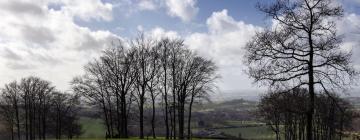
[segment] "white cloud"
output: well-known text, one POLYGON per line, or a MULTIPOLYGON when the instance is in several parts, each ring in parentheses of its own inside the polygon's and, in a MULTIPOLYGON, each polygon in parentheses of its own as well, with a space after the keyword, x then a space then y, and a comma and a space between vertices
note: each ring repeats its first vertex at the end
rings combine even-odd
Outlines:
POLYGON ((194 33, 190 35, 190 36, 186 38, 186 42, 192 46, 193 48, 198 50, 202 53, 215 59, 219 64, 224 65, 241 65, 241 61, 242 47, 246 45, 246 44, 252 37, 256 32, 261 30, 261 28, 251 24, 247 24, 242 21, 235 21, 232 17, 227 14, 227 10, 223 10, 219 12, 214 12, 207 20, 208 33, 194 33))
POLYGON ((197 14, 200 8, 196 7, 196 0, 165 0, 168 10, 168 14, 171 16, 175 17, 179 17, 182 21, 188 22, 192 20, 197 14))
POLYGON ((193 19, 194 19, 197 14, 200 8, 196 6, 197 0, 119 0, 116 6, 118 8, 125 13, 125 16, 130 16, 134 13, 145 11, 153 11, 161 9, 165 9, 168 15, 172 17, 176 17, 181 19, 181 20, 185 22, 189 22, 193 19))
MULTIPOLYGON (((231 16, 229 16, 226 9, 222 10, 223 11, 214 12, 207 20, 206 24, 208 31, 204 33, 199 33, 197 32, 189 34, 184 39, 186 45, 191 49, 196 51, 200 55, 212 60, 216 63, 219 68, 219 73, 222 77, 218 83, 219 88, 221 92, 233 92, 254 90, 251 79, 249 79, 247 75, 243 73, 244 68, 242 62, 243 48, 256 32, 262 30, 262 28, 254 25, 244 23, 243 21, 238 21, 234 20, 231 16)), ((179 38, 180 36, 176 31, 166 30, 160 27, 157 27, 145 32, 145 34, 156 38, 168 37, 179 38)))
POLYGON ((91 0, 90 2, 86 0, 73 2, 74 1, 29 1, 14 0, 10 1, 0 1, 0 15, 2 19, 0 23, 0 51, 0 78, 1 76, 0 86, 11 81, 27 76, 32 75, 39 76, 52 82, 61 89, 66 90, 69 86, 69 82, 74 76, 82 73, 84 64, 99 54, 104 47, 113 40, 119 37, 108 31, 99 30, 93 31, 86 27, 82 27, 74 23, 75 17, 88 21, 92 19, 99 20, 105 20, 107 21, 112 19, 111 13, 112 13, 110 4, 103 3, 99 0, 91 0), (15 4, 19 6, 10 7, 15 4), (8 8, 1 8, 3 6, 8 8))
POLYGON ((214 12, 207 20, 208 33, 194 33, 189 36, 185 39, 185 43, 193 49, 197 50, 199 54, 207 57, 215 61, 219 68, 222 78, 219 86, 221 90, 230 91, 237 91, 246 89, 250 89, 252 87, 251 82, 247 75, 243 73, 242 56, 243 52, 243 48, 246 44, 252 37, 256 31, 260 31, 262 28, 249 24, 247 24, 242 21, 238 21, 234 20, 231 16, 229 16, 226 9, 218 12, 214 12))
POLYGON ((151 10, 149 11, 157 9, 157 7, 154 1, 152 0, 140 0, 140 3, 139 1, 138 6, 141 11, 146 10, 151 10))
POLYGON ((352 53, 353 61, 357 67, 360 67, 360 39, 359 41, 360 35, 360 15, 359 15, 352 13, 346 13, 342 20, 339 20, 337 24, 338 32, 339 34, 344 36, 343 42, 341 45, 342 48, 346 50, 352 50, 352 53))
POLYGON ((90 19, 103 20, 109 21, 112 20, 112 5, 108 3, 104 3, 99 0, 55 0, 49 2, 50 6, 52 4, 55 6, 61 6, 61 11, 66 15, 80 18, 84 20, 89 21, 90 19))
MULTIPOLYGON (((164 0, 117 0, 116 3, 113 8, 118 10, 114 10, 119 12, 127 17, 131 17, 134 13, 154 11, 159 9, 164 6, 163 5, 162 2, 164 0)), ((119 14, 118 12, 117 14, 119 14)))
POLYGON ((182 37, 175 31, 169 30, 171 31, 166 31, 166 30, 160 27, 156 27, 154 28, 149 31, 145 32, 145 35, 153 38, 157 40, 159 40, 166 37, 172 39, 177 39, 182 37))

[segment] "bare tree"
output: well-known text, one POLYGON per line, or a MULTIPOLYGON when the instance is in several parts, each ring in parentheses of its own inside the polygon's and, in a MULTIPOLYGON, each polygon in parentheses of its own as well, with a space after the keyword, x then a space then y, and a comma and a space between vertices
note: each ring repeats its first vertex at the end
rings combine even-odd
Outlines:
POLYGON ((101 108, 103 117, 104 117, 104 121, 106 128, 106 137, 110 138, 114 136, 113 131, 114 131, 112 126, 113 124, 112 119, 111 121, 110 116, 112 116, 110 109, 112 105, 109 101, 109 93, 108 89, 105 85, 107 82, 104 76, 105 71, 103 68, 105 67, 99 61, 95 60, 94 62, 88 64, 85 68, 85 69, 87 73, 84 75, 80 77, 76 77, 72 82, 72 84, 74 92, 79 94, 83 96, 87 100, 89 104, 96 105, 101 108))
MULTIPOLYGON (((28 77, 22 79, 20 83, 15 81, 5 85, 5 87, 1 91, 1 100, 0 111, 5 112, 0 114, 8 122, 7 126, 11 129, 12 139, 16 138, 14 137, 15 132, 17 135, 16 139, 20 139, 24 137, 28 140, 38 139, 41 140, 45 140, 48 136, 52 136, 52 132, 53 124, 50 118, 53 116, 53 112, 51 112, 53 105, 53 96, 54 88, 49 81, 43 80, 37 77, 28 77)), ((68 108, 73 109, 72 104, 68 108)), ((59 114, 57 115, 65 115, 69 113, 59 114)), ((75 113, 73 116, 74 117, 78 116, 75 113)))
POLYGON ((312 125, 314 112, 315 86, 321 84, 328 88, 343 88, 344 85, 351 83, 352 78, 357 74, 351 64, 350 59, 351 53, 340 50, 341 39, 337 36, 335 27, 334 18, 341 17, 343 12, 342 8, 334 3, 330 0, 277 0, 273 5, 258 5, 259 9, 276 22, 273 28, 257 33, 255 37, 247 45, 245 59, 249 69, 248 70, 249 75, 255 79, 255 82, 261 82, 270 85, 270 87, 280 87, 290 89, 306 86, 309 90, 309 101, 307 115, 307 140, 313 140, 313 127, 312 125))
POLYGON ((128 137, 128 98, 130 98, 129 94, 133 87, 136 79, 135 62, 135 53, 134 49, 130 49, 126 48, 122 42, 120 41, 119 45, 106 49, 101 57, 88 64, 85 68, 86 74, 80 77, 75 78, 72 83, 74 91, 82 95, 92 104, 100 106, 105 120, 105 124, 107 128, 107 137, 113 138, 117 137, 121 137, 126 138, 128 137), (117 130, 117 134, 113 132, 117 130))
POLYGON ((36 131, 39 131, 38 135, 39 139, 45 139, 46 127, 46 121, 44 121, 47 117, 47 111, 48 107, 47 107, 50 94, 51 94, 54 89, 50 82, 41 79, 37 77, 30 77, 26 78, 23 78, 20 83, 19 86, 21 90, 24 103, 25 117, 25 132, 26 140, 31 140, 35 139, 36 135, 36 131), (36 118, 40 118, 41 119, 36 119, 36 118), (37 130, 35 129, 38 128, 37 130))
POLYGON ((191 80, 191 81, 187 90, 188 90, 190 98, 189 104, 188 115, 188 125, 187 123, 188 129, 188 139, 191 139, 191 127, 192 107, 194 102, 196 98, 199 99, 203 99, 207 98, 208 93, 213 91, 214 87, 215 87, 214 83, 216 79, 218 76, 216 73, 217 68, 214 63, 210 60, 207 60, 201 57, 197 56, 195 56, 193 62, 195 66, 195 67, 191 68, 191 73, 194 74, 189 80, 191 80))
MULTIPOLYGON (((168 65, 170 72, 169 80, 173 98, 172 105, 172 112, 171 110, 172 118, 172 126, 173 138, 177 137, 176 125, 179 127, 178 134, 179 139, 185 139, 184 131, 185 133, 185 107, 189 105, 189 116, 188 121, 191 121, 191 109, 193 101, 195 97, 201 97, 200 94, 208 92, 213 86, 212 84, 217 76, 215 75, 216 69, 215 64, 211 60, 207 60, 199 56, 195 53, 188 49, 187 49, 182 40, 171 40, 169 47, 170 48, 169 55, 169 63, 168 65)), ((188 133, 190 133, 190 127, 188 124, 188 133)))
POLYGON ((14 114, 15 112, 13 104, 13 100, 11 96, 3 94, 2 93, 2 97, 0 99, 0 105, 1 103, 0 110, 0 114, 1 114, 0 118, 2 119, 6 126, 5 126, 7 130, 8 130, 11 135, 11 140, 14 140, 15 136, 14 132, 15 124, 16 122, 14 120, 15 114, 14 114))
MULTIPOLYGON (((307 89, 297 88, 290 91, 278 91, 272 92, 262 97, 260 102, 258 106, 258 115, 272 128, 276 135, 276 139, 278 140, 282 137, 286 139, 306 139, 305 132, 307 107, 303 105, 308 102, 307 100, 309 95, 307 89)), ((345 100, 333 94, 329 96, 323 93, 317 93, 315 97, 316 101, 315 106, 314 120, 313 123, 314 139, 324 140, 341 139, 341 136, 344 130, 349 129, 353 119, 355 116, 355 112, 351 105, 345 100)))
MULTIPOLYGON (((101 107, 107 129, 106 136, 111 138, 118 137, 114 131, 115 129, 121 137, 128 137, 127 132, 127 119, 129 112, 136 112, 139 117, 139 138, 144 139, 144 113, 147 100, 150 100, 152 112, 151 115, 151 131, 153 138, 156 138, 155 127, 156 129, 156 110, 158 103, 160 93, 162 97, 161 101, 165 101, 165 110, 166 138, 176 138, 185 139, 185 116, 186 107, 189 106, 189 124, 191 120, 191 112, 192 104, 196 98, 203 97, 212 89, 215 76, 216 67, 212 61, 203 58, 185 47, 182 40, 177 40, 163 39, 158 42, 141 34, 139 37, 129 42, 130 49, 123 45, 105 50, 101 57, 86 65, 85 70, 85 75, 75 78, 72 83, 75 92, 82 95, 90 103, 101 107), (138 110, 130 107, 133 101, 136 101, 138 110)), ((188 126, 188 132, 190 136, 190 124, 188 126)))
POLYGON ((78 110, 79 102, 80 104, 79 96, 75 94, 76 95, 71 95, 66 93, 56 92, 53 93, 52 104, 52 109, 53 119, 55 123, 55 138, 57 139, 61 139, 65 132, 67 134, 68 138, 72 138, 75 135, 79 135, 79 132, 76 134, 74 130, 79 128, 78 124, 76 122, 78 118, 76 116, 78 110))
POLYGON ((136 63, 137 71, 135 86, 137 90, 136 95, 136 100, 138 104, 139 112, 139 131, 140 139, 144 139, 144 105, 146 101, 147 96, 146 98, 147 88, 148 86, 150 81, 151 81, 156 77, 157 73, 157 63, 152 62, 156 59, 151 59, 152 54, 151 52, 152 48, 156 45, 154 41, 152 39, 145 37, 143 34, 131 42, 131 45, 134 50, 135 48, 135 56, 136 60, 133 62, 136 63))
POLYGON ((168 71, 169 67, 169 49, 170 51, 169 46, 172 45, 171 41, 168 39, 163 39, 158 43, 157 48, 159 50, 160 68, 161 66, 160 71, 161 71, 159 75, 160 79, 160 82, 162 86, 158 86, 161 88, 160 92, 161 92, 165 107, 164 106, 165 131, 166 129, 165 135, 166 133, 165 138, 168 139, 169 139, 170 135, 169 122, 169 99, 168 100, 169 94, 168 96, 169 90, 169 81, 168 83, 169 75, 168 71))
POLYGON ((103 56, 100 58, 106 67, 107 77, 110 81, 109 87, 113 93, 116 97, 116 106, 118 126, 117 126, 119 137, 128 138, 128 132, 127 128, 128 126, 127 101, 126 99, 136 79, 136 73, 135 69, 136 69, 135 65, 133 64, 135 59, 135 51, 132 49, 127 49, 121 44, 115 48, 111 48, 105 51, 103 56))
POLYGON ((17 139, 19 140, 21 139, 21 135, 20 130, 21 132, 20 123, 20 114, 21 96, 20 98, 21 93, 20 89, 16 81, 5 85, 5 87, 2 91, 2 98, 5 103, 3 107, 6 107, 3 111, 5 111, 4 114, 9 113, 11 113, 5 116, 10 117, 12 117, 4 120, 8 120, 12 119, 11 120, 15 119, 15 121, 11 121, 7 123, 11 123, 11 122, 15 123, 15 124, 17 132, 17 139), (12 108, 11 110, 7 109, 6 109, 7 107, 11 107, 12 108), (11 111, 12 110, 14 111, 11 111))
POLYGON ((158 95, 160 94, 159 90, 160 82, 159 84, 160 78, 160 68, 161 68, 159 56, 159 52, 158 48, 154 46, 154 47, 151 48, 149 57, 151 65, 152 65, 151 69, 154 74, 154 77, 147 83, 147 87, 150 94, 150 96, 152 107, 151 125, 152 131, 152 135, 155 140, 156 138, 155 130, 156 108, 156 100, 158 95))

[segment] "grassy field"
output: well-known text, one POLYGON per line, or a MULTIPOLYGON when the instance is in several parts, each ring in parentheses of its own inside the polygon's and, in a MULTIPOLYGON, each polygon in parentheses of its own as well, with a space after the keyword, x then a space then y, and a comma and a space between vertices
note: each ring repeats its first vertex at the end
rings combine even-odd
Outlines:
MULTIPOLYGON (((105 136, 105 128, 103 124, 101 119, 96 119, 85 117, 81 117, 79 121, 82 126, 83 134, 79 137, 81 138, 104 138, 105 136)), ((99 140, 97 139, 90 139, 93 140, 99 140)), ((86 139, 82 139, 84 140, 86 139)))
MULTIPOLYGON (((226 121, 222 124, 214 125, 219 128, 214 128, 216 131, 225 133, 225 134, 237 137, 238 137, 240 134, 242 138, 250 140, 271 140, 275 139, 275 135, 271 129, 269 127, 262 123, 251 121, 226 121), (227 128, 226 126, 232 126, 231 128, 227 128)), ((74 139, 77 140, 105 140, 104 137, 105 136, 104 132, 105 128, 100 119, 96 119, 84 117, 83 117, 79 120, 83 127, 83 133, 80 137, 79 139, 74 139)), ((138 138, 130 138, 128 139, 110 139, 113 140, 138 140, 138 138)), ((159 137, 158 140, 162 140, 165 138, 159 137)), ((198 131, 199 129, 195 128, 197 129, 193 129, 193 131, 198 131)), ((149 137, 149 140, 153 140, 153 139, 149 137)), ((347 140, 351 138, 343 138, 347 140)), ((147 139, 146 137, 145 140, 147 139)))
MULTIPOLYGON (((231 135, 237 137, 238 137, 240 133, 242 138, 251 139, 273 139, 275 136, 270 129, 266 126, 257 122, 249 121, 226 121, 225 124, 219 124, 214 126, 220 127, 220 128, 214 130, 216 130, 220 132, 223 132, 229 135, 231 135), (225 126, 234 126, 237 128, 222 128, 221 127, 225 126), (251 125, 251 127, 247 126, 251 125)), ((81 140, 101 140, 105 136, 104 132, 105 128, 100 119, 96 119, 84 117, 83 117, 79 120, 83 127, 83 134, 80 136, 81 140)), ((136 138, 132 138, 132 139, 136 140, 136 138)))
POLYGON ((241 135, 241 138, 248 139, 257 139, 261 140, 268 139, 274 139, 275 137, 274 133, 266 126, 258 126, 254 127, 245 127, 231 128, 215 129, 220 132, 225 132, 223 133, 228 134, 237 137, 240 135, 241 135))
MULTIPOLYGON (((78 139, 71 139, 74 140, 165 140, 165 138, 160 138, 154 139, 150 138, 146 139, 148 138, 143 139, 135 138, 121 139, 112 139, 98 138, 80 138, 78 139)), ((200 139, 202 140, 212 140, 210 139, 200 139)), ((199 139, 193 138, 193 140, 199 140, 199 139)), ((67 139, 62 139, 65 140, 69 140, 67 139)), ((52 140, 51 138, 50 140, 52 140)))

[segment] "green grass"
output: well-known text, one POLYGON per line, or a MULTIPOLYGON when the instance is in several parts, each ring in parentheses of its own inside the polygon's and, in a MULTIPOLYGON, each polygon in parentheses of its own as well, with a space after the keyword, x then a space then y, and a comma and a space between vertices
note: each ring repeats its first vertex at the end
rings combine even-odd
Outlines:
MULTIPOLYGON (((273 132, 266 126, 261 123, 256 122, 252 121, 226 121, 225 124, 220 124, 222 123, 217 124, 215 123, 213 127, 222 127, 230 125, 233 126, 239 126, 236 128, 226 128, 216 129, 217 131, 226 133, 233 136, 238 137, 239 133, 241 134, 242 138, 251 139, 271 139, 275 138, 275 136, 273 132), (250 127, 243 127, 248 125, 258 125, 260 126, 250 127)), ((104 130, 105 130, 104 126, 101 119, 96 119, 84 117, 80 118, 80 122, 82 125, 84 133, 81 135, 79 140, 102 140, 105 136, 104 130)), ((136 140, 139 138, 131 138, 128 140, 136 140)), ((198 129, 193 129, 194 132, 198 129)), ((157 138, 160 139, 165 139, 163 138, 157 138)), ((122 140, 120 139, 115 139, 118 140, 122 140)))
MULTIPOLYGON (((105 128, 101 119, 97 119, 85 117, 81 117, 79 121, 82 126, 83 134, 79 137, 84 138, 104 138, 105 136, 105 128)), ((94 140, 98 140, 96 139, 91 139, 94 140)))
POLYGON ((223 128, 215 129, 220 132, 224 132, 226 134, 231 135, 237 137, 238 137, 240 134, 242 138, 249 139, 274 139, 275 137, 275 135, 271 129, 263 123, 258 122, 254 121, 232 121, 228 120, 230 121, 225 121, 224 124, 228 126, 233 126, 236 128, 223 128))
MULTIPOLYGON (((160 138, 155 139, 149 138, 150 139, 145 138, 143 139, 135 138, 121 139, 112 139, 98 138, 86 138, 72 139, 73 140, 164 140, 166 139, 162 137, 160 138)), ((194 138, 192 139, 194 140, 198 140, 200 139, 194 138)), ((204 140, 212 140, 210 139, 201 139, 204 140)), ((62 140, 66 140, 68 139, 64 139, 62 140)), ((48 139, 51 140, 53 139, 48 139)))
MULTIPOLYGON (((230 121, 226 121, 223 123, 215 123, 214 126, 218 127, 235 126, 235 128, 222 128, 216 129, 217 131, 227 133, 225 134, 231 135, 237 137, 241 134, 241 137, 245 139, 254 140, 271 140, 275 139, 275 135, 271 129, 267 126, 265 124, 253 121, 232 121, 228 120, 230 121)), ((89 117, 82 117, 81 119, 80 117, 80 122, 83 128, 83 133, 80 137, 79 139, 73 139, 76 140, 105 140, 105 128, 103 124, 101 119, 87 118, 89 117)), ((125 139, 110 139, 113 140, 140 140, 140 139, 136 137, 131 137, 133 138, 125 139)), ((197 131, 201 129, 198 128, 194 128, 192 132, 197 131)), ((156 140, 163 140, 166 138, 162 137, 160 137, 156 140)), ((149 140, 155 140, 153 139, 149 137, 149 140)), ((347 140, 351 138, 343 138, 347 140)))
POLYGON ((220 132, 225 132, 223 133, 228 134, 237 137, 241 134, 241 137, 247 139, 274 139, 275 137, 274 133, 267 127, 269 126, 259 126, 255 127, 245 127, 231 128, 227 128, 215 129, 220 132))
MULTIPOLYGON (((79 121, 82 126, 83 133, 80 137, 79 139, 72 139, 75 140, 105 140, 105 125, 104 127, 103 122, 101 119, 97 119, 86 117, 81 117, 79 121)), ((140 140, 140 139, 136 137, 131 137, 133 138, 123 139, 106 139, 109 140, 140 140)), ((162 137, 158 137, 156 140, 163 140, 166 138, 162 137)), ((149 137, 148 139, 151 140, 155 140, 149 137)), ((147 140, 146 136, 144 140, 147 140)), ((194 140, 197 140, 195 137, 194 140)), ((68 139, 63 139, 66 140, 68 139)), ((209 140, 208 138, 207 140, 209 140)))
POLYGON ((254 121, 234 121, 228 120, 230 121, 225 121, 226 126, 227 125, 234 126, 242 127, 243 126, 254 126, 265 125, 265 123, 262 123, 254 121))

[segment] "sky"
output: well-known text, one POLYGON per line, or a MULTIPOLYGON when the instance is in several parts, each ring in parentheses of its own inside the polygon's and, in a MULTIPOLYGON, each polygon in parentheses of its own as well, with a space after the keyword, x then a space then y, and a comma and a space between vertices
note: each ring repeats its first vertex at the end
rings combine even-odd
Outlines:
MULTIPOLYGON (((73 78, 84 73, 83 66, 101 55, 102 50, 118 39, 127 40, 136 37, 140 32, 156 38, 166 37, 175 38, 182 38, 187 46, 202 56, 212 60, 218 65, 220 78, 217 83, 219 93, 228 93, 247 94, 251 92, 262 92, 265 88, 252 83, 251 79, 244 73, 245 67, 242 63, 243 48, 256 32, 271 26, 272 21, 256 9, 256 3, 270 3, 274 0, 0 0, 0 87, 5 84, 29 76, 37 76, 50 81, 59 89, 65 91, 70 90, 70 83, 73 78)), ((345 10, 344 16, 337 23, 338 33, 345 37, 341 47, 353 50, 353 64, 360 69, 360 0, 336 0, 345 10)))

